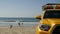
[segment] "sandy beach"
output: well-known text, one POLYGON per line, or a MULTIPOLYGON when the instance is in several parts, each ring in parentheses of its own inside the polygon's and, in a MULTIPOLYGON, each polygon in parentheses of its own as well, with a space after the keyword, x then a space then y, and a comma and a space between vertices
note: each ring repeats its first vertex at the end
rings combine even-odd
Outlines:
POLYGON ((35 27, 31 26, 19 26, 21 27, 17 26, 13 26, 10 30, 10 26, 0 26, 0 34, 35 34, 35 27))

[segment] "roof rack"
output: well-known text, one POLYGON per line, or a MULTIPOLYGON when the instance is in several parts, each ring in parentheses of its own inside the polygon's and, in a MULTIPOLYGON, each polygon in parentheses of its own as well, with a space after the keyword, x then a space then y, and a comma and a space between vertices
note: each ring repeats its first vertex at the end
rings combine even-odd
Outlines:
POLYGON ((48 5, 60 5, 60 3, 47 3, 49 4, 45 4, 48 5))
POLYGON ((44 10, 49 9, 60 9, 60 4, 58 3, 49 3, 47 4, 42 6, 43 11, 44 10))

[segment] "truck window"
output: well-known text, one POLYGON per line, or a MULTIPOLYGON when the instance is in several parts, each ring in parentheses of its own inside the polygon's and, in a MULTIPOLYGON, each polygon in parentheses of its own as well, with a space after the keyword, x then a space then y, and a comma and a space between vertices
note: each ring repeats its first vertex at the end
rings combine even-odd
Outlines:
POLYGON ((60 10, 47 10, 44 15, 44 18, 60 18, 60 10))

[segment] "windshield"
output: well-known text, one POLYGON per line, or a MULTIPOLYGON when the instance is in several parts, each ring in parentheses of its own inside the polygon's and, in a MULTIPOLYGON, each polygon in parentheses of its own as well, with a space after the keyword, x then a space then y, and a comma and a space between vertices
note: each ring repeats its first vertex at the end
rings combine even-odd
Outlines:
POLYGON ((60 18, 60 10, 47 10, 44 15, 44 18, 60 18))

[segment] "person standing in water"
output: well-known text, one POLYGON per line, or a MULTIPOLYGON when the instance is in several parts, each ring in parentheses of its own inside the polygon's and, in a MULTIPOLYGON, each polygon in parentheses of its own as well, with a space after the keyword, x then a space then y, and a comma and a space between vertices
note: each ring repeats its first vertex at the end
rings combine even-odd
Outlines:
POLYGON ((14 25, 10 25, 10 30, 13 26, 14 25))
POLYGON ((19 21, 18 26, 20 26, 20 22, 19 21))
POLYGON ((23 23, 22 21, 22 25, 23 27, 23 23))
POLYGON ((23 26, 23 21, 22 24, 23 26))

